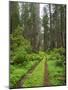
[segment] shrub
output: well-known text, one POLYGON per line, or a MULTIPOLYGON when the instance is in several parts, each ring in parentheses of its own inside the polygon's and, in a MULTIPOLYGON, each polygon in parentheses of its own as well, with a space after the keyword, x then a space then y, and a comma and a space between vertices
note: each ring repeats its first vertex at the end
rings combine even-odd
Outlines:
POLYGON ((62 60, 57 60, 56 62, 56 66, 61 66, 59 67, 63 66, 62 60))
POLYGON ((27 54, 27 53, 24 48, 20 47, 20 49, 19 47, 15 53, 14 59, 14 63, 21 64, 19 63, 23 64, 27 62, 28 60, 27 56, 26 58, 27 54))
POLYGON ((29 60, 34 61, 38 61, 42 60, 42 58, 39 54, 35 53, 37 54, 33 53, 29 55, 29 60))
POLYGON ((10 44, 11 42, 10 51, 10 59, 13 61, 17 63, 22 63, 26 62, 27 58, 26 60, 26 53, 30 53, 31 52, 31 48, 30 41, 27 40, 23 37, 22 32, 23 32, 21 28, 21 27, 18 26, 14 31, 15 32, 11 34, 10 37, 10 44))
POLYGON ((65 56, 63 55, 64 51, 64 49, 62 48, 55 49, 57 48, 53 49, 54 50, 50 51, 50 55, 48 55, 48 60, 54 60, 55 61, 55 65, 61 67, 64 65, 65 60, 65 56))
POLYGON ((53 49, 54 54, 55 53, 59 53, 60 55, 64 55, 65 51, 65 49, 61 47, 62 48, 57 48, 53 49))
POLYGON ((63 57, 65 56, 60 56, 60 57, 56 62, 56 66, 60 66, 60 67, 64 65, 65 58, 63 57))
POLYGON ((10 73, 12 73, 15 69, 16 68, 12 65, 10 65, 10 73))
POLYGON ((61 66, 59 67, 63 66, 65 59, 64 55, 60 55, 58 52, 55 56, 56 58, 56 66, 61 66))
POLYGON ((45 52, 39 51, 39 55, 42 60, 43 58, 43 57, 47 56, 45 52))

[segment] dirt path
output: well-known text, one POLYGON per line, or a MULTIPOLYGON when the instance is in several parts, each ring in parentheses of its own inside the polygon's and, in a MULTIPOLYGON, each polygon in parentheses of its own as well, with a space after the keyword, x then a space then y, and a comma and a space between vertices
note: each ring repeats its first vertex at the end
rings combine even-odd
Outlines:
POLYGON ((29 78, 29 77, 32 73, 33 71, 40 62, 39 62, 35 64, 30 68, 32 69, 29 69, 27 73, 25 73, 27 74, 20 78, 20 79, 17 84, 17 88, 19 88, 23 87, 24 81, 29 78))
POLYGON ((49 79, 48 68, 47 59, 45 62, 45 66, 44 70, 45 68, 44 75, 44 86, 49 86, 50 84, 49 79))
MULTIPOLYGON (((39 62, 35 64, 31 67, 32 68, 28 70, 27 74, 20 78, 20 79, 17 84, 17 88, 19 88, 23 87, 24 81, 28 79, 32 74, 32 72, 35 70, 36 66, 41 62, 39 62)), ((45 65, 44 68, 44 81, 43 86, 50 86, 49 78, 48 69, 47 59, 44 64, 45 65)))

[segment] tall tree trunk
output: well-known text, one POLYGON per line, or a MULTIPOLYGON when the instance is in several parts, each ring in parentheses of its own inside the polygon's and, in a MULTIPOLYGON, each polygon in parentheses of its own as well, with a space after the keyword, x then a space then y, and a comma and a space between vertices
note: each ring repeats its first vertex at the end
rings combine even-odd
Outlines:
POLYGON ((50 23, 50 41, 49 39, 50 43, 50 49, 52 49, 52 22, 51 18, 52 20, 51 9, 51 4, 49 4, 49 11, 50 23))

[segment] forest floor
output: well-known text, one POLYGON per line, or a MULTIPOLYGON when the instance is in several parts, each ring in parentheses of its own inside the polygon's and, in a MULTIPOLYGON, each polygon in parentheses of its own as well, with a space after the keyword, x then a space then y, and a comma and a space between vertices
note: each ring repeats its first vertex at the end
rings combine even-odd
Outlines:
POLYGON ((50 85, 49 78, 48 68, 47 59, 45 62, 44 74, 44 86, 49 86, 50 85))
POLYGON ((47 86, 45 87, 50 86, 59 86, 66 85, 66 77, 65 66, 63 62, 63 60, 65 60, 63 56, 62 54, 62 56, 59 54, 55 52, 55 53, 54 52, 50 52, 50 53, 44 55, 44 57, 42 53, 41 53, 40 57, 43 56, 41 59, 40 60, 37 56, 37 59, 33 59, 35 60, 28 63, 27 64, 24 68, 22 64, 22 66, 17 66, 17 65, 13 67, 12 65, 12 69, 11 69, 13 73, 11 75, 11 83, 10 83, 12 87, 10 88, 14 87, 14 88, 23 88, 27 87, 25 88, 32 87, 42 87, 47 86), (15 85, 15 87, 13 86, 15 85))
POLYGON ((19 87, 23 87, 24 81, 26 81, 35 69, 36 67, 40 62, 39 62, 35 64, 27 71, 29 72, 25 73, 27 74, 20 78, 20 79, 17 84, 18 89, 19 87))
POLYGON ((60 84, 61 81, 64 82, 61 80, 58 80, 58 79, 60 75, 61 74, 63 74, 59 71, 62 71, 61 68, 56 67, 55 66, 55 61, 49 61, 44 57, 42 61, 38 62, 32 66, 30 70, 27 70, 29 71, 25 74, 27 75, 23 75, 25 76, 21 78, 18 83, 18 88, 31 87, 39 87, 46 86, 57 85, 62 85, 62 83, 60 84), (57 69, 58 68, 59 72, 59 73, 56 71, 57 69), (53 74, 57 73, 56 75, 53 74), (56 68, 56 70, 54 69, 56 68), (52 72, 53 70, 53 73, 52 72))
POLYGON ((24 77, 22 77, 18 83, 18 87, 30 87, 43 86, 49 86, 50 85, 48 71, 48 67, 47 60, 45 60, 45 58, 40 62, 39 62, 32 67, 27 73, 24 77))

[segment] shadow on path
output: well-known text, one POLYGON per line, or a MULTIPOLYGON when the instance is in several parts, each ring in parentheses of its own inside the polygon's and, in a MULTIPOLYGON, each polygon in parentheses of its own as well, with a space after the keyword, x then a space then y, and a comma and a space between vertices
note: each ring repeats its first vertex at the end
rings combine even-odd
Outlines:
POLYGON ((46 60, 44 65, 45 65, 44 71, 45 69, 44 74, 44 86, 50 86, 49 77, 48 71, 48 67, 47 60, 46 60))

